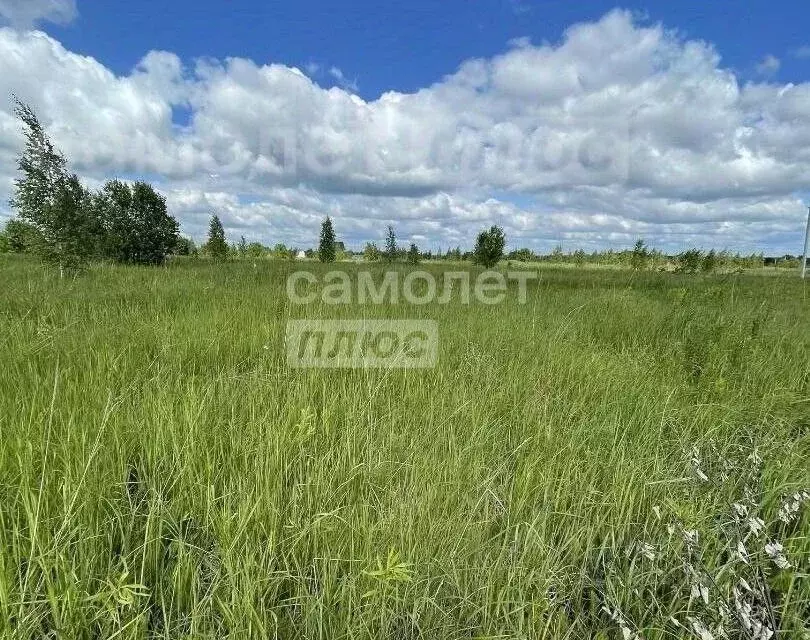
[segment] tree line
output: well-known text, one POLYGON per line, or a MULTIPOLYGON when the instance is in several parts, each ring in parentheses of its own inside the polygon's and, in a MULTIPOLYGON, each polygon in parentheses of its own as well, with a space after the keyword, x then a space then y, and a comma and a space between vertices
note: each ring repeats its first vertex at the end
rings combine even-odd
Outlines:
MULTIPOLYGON (((221 220, 216 215, 211 218, 206 242, 199 250, 191 238, 180 237, 178 221, 168 213, 165 198, 146 182, 110 180, 96 191, 89 190, 69 168, 66 157, 55 148, 33 110, 15 96, 14 112, 24 126, 25 147, 18 161, 20 176, 16 181, 11 205, 18 211, 18 218, 9 221, 0 235, 0 251, 35 253, 64 272, 79 269, 91 260, 108 260, 126 264, 159 265, 171 254, 195 256, 201 251, 214 259, 274 257, 292 259, 300 256, 299 250, 278 244, 271 249, 257 242, 248 243, 243 235, 238 244, 228 245, 221 220)), ((415 243, 400 247, 393 227, 388 225, 383 248, 369 241, 361 254, 366 261, 405 262, 412 264, 431 259, 472 262, 490 269, 503 259, 513 261, 616 265, 626 266, 635 270, 668 269, 686 273, 713 272, 721 268, 745 269, 769 265, 793 267, 801 260, 792 256, 766 258, 761 254, 746 256, 724 252, 689 249, 673 256, 651 249, 640 239, 632 250, 564 253, 559 246, 549 255, 537 254, 526 247, 505 254, 506 237, 501 227, 493 226, 478 233, 473 251, 462 252, 459 247, 436 253, 421 251, 415 243)), ((326 263, 346 259, 351 254, 337 238, 331 218, 327 217, 322 224, 317 250, 307 249, 303 255, 326 263)))
POLYGON ((168 214, 165 199, 147 182, 137 181, 131 184, 118 180, 110 180, 94 193, 81 183, 76 173, 70 172, 65 156, 55 148, 33 110, 19 99, 14 98, 14 113, 24 124, 25 146, 18 162, 20 176, 16 181, 11 205, 18 211, 19 220, 10 222, 6 229, 7 242, 23 246, 59 268, 60 274, 80 268, 91 259, 104 259, 133 264, 161 264, 177 245, 179 229, 177 221, 168 214))
MULTIPOLYGON (((278 244, 272 249, 258 243, 247 243, 243 235, 238 244, 228 244, 221 222, 215 214, 210 220, 207 240, 202 247, 202 251, 207 255, 219 260, 225 260, 235 258, 256 258, 269 257, 296 259, 302 253, 304 257, 328 263, 349 259, 352 255, 343 242, 338 240, 331 217, 327 216, 322 223, 317 250, 308 249, 300 253, 296 248, 288 249, 284 244, 278 244)), ((361 254, 365 261, 405 262, 411 264, 417 264, 424 260, 440 257, 440 255, 421 251, 415 243, 410 243, 407 248, 399 246, 393 226, 388 224, 384 247, 380 248, 373 242, 366 243, 365 247, 361 254)), ((477 237, 475 250, 469 254, 469 261, 490 268, 496 265, 504 256, 506 237, 501 227, 495 226, 483 231, 477 237)), ((199 251, 191 241, 181 237, 180 241, 185 247, 179 254, 194 255, 199 251)))
MULTIPOLYGON (((423 260, 435 257, 429 252, 422 252, 415 243, 411 243, 407 249, 398 245, 396 234, 392 225, 388 225, 386 233, 385 244, 381 250, 373 241, 366 244, 362 254, 365 261, 384 261, 390 263, 400 261, 412 264, 417 264, 423 260)), ((504 256, 506 237, 502 228, 498 226, 493 226, 489 229, 481 231, 477 237, 475 247, 469 258, 475 264, 490 268, 496 265, 504 256)), ((319 242, 318 255, 321 262, 329 263, 336 261, 336 238, 331 218, 327 217, 322 224, 319 242)))
MULTIPOLYGON (((196 255, 198 250, 192 239, 179 237, 179 223, 168 213, 165 198, 146 182, 136 181, 132 184, 119 180, 110 180, 95 192, 83 185, 76 173, 69 171, 67 159, 54 145, 31 107, 14 96, 14 112, 24 126, 25 145, 18 162, 20 177, 15 180, 14 194, 10 203, 18 212, 18 218, 9 221, 0 237, 0 250, 36 253, 45 261, 58 266, 60 274, 79 269, 92 260, 108 260, 127 264, 160 265, 171 254, 196 255)), ((223 260, 231 256, 258 257, 267 253, 260 243, 248 244, 243 236, 237 246, 228 245, 223 225, 215 214, 210 221, 207 240, 201 249, 214 259, 223 260)), ((476 263, 490 268, 503 257, 505 238, 502 228, 495 226, 479 234, 473 258, 476 263)), ((363 254, 370 259, 403 260, 415 265, 426 256, 412 243, 406 251, 398 247, 394 228, 389 225, 383 252, 370 243, 363 254)), ((331 219, 327 216, 322 226, 317 256, 322 262, 332 262, 347 255, 344 244, 337 241, 331 219)), ((297 250, 277 245, 274 253, 291 258, 297 257, 297 250)))

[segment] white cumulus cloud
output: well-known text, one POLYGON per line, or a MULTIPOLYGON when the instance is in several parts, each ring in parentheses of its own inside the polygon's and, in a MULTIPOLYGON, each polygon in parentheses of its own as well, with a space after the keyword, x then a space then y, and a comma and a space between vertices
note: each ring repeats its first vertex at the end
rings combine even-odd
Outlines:
POLYGON ((756 71, 761 75, 766 76, 770 76, 778 72, 781 67, 781 61, 775 56, 771 54, 767 54, 756 66, 756 71))
POLYGON ((73 21, 77 15, 76 0, 0 0, 0 24, 5 21, 16 27, 27 28, 41 21, 46 21, 63 24, 73 21))
MULTIPOLYGON (((802 235, 803 195, 810 183, 810 83, 745 82, 720 63, 720 55, 710 43, 687 40, 662 26, 640 23, 628 12, 612 11, 596 22, 572 25, 557 44, 534 45, 524 39, 491 58, 466 60, 455 72, 413 93, 387 92, 370 101, 357 96, 336 67, 331 73, 340 86, 324 89, 298 68, 237 58, 184 61, 171 52, 152 51, 128 74, 116 75, 97 60, 71 52, 44 33, 0 29, 0 95, 17 94, 35 108, 58 145, 87 180, 145 175, 165 192, 186 233, 203 236, 208 215, 219 213, 232 236, 304 246, 314 245, 322 216, 333 215, 338 232, 352 246, 381 238, 387 223, 395 223, 401 238, 427 238, 431 248, 470 244, 479 228, 495 223, 504 225, 512 246, 551 247, 561 241, 569 248, 630 245, 640 235, 668 250, 694 245, 745 250, 796 251, 802 235)), ((22 139, 9 102, 0 102, 0 203, 9 196, 22 139)))

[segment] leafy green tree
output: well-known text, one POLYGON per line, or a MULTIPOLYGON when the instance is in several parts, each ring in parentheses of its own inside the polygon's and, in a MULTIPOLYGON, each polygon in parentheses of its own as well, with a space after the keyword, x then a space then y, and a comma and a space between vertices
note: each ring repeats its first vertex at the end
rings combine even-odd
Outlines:
POLYGON ((191 238, 180 236, 177 240, 174 251, 175 255, 186 256, 197 256, 198 250, 195 242, 191 238))
POLYGON ((387 228, 384 256, 387 262, 392 263, 397 259, 398 252, 397 247, 396 237, 393 226, 389 225, 387 228))
POLYGON ((418 248, 416 244, 411 243, 407 254, 407 262, 410 264, 415 265, 420 262, 421 256, 418 248))
POLYGON ((150 184, 138 181, 131 185, 120 180, 108 181, 95 197, 94 208, 103 228, 102 255, 117 261, 134 264, 162 264, 167 256, 175 251, 178 240, 179 224, 167 211, 165 198, 154 190, 150 184))
POLYGON ((528 262, 533 260, 534 258, 533 252, 527 248, 522 248, 517 250, 510 253, 508 258, 515 260, 523 262, 528 262))
POLYGON ((224 227, 216 214, 211 219, 209 225, 208 239, 205 245, 205 252, 216 260, 223 260, 227 258, 229 250, 225 237, 224 227))
POLYGON ((24 124, 25 147, 18 161, 18 168, 22 176, 15 181, 15 192, 10 204, 17 209, 21 219, 33 225, 41 237, 36 250, 44 260, 59 266, 61 277, 66 270, 78 268, 91 258, 97 250, 100 229, 92 208, 90 194, 75 174, 69 173, 64 156, 56 150, 34 112, 29 106, 15 98, 14 113, 24 124))
POLYGON ((173 251, 178 238, 179 226, 175 218, 168 214, 165 198, 147 183, 138 181, 132 185, 132 215, 137 241, 137 250, 134 261, 140 264, 162 264, 167 256, 173 251))
POLYGON ((703 260, 703 256, 701 251, 693 248, 678 254, 676 271, 680 273, 695 273, 700 270, 703 260))
POLYGON ((473 255, 473 260, 475 264, 481 265, 487 268, 492 268, 502 259, 506 240, 505 235, 501 227, 494 225, 488 230, 483 231, 478 235, 473 255))
POLYGON ((634 270, 642 270, 646 269, 650 258, 649 250, 645 244, 643 239, 639 239, 634 246, 630 261, 631 267, 634 270))
POLYGON ((19 219, 11 219, 6 223, 3 234, 6 242, 7 251, 15 253, 35 253, 38 249, 39 245, 42 241, 41 235, 36 228, 31 224, 19 219))
POLYGON ((130 214, 132 207, 132 191, 128 184, 117 180, 110 180, 93 197, 93 206, 97 217, 104 231, 100 251, 103 256, 116 261, 129 262, 136 249, 137 242, 130 214))
POLYGON ((720 263, 720 259, 714 249, 713 249, 706 253, 702 260, 701 269, 704 273, 712 273, 716 271, 720 263))
POLYGON ((291 250, 285 244, 281 243, 277 243, 273 248, 272 252, 274 257, 278 259, 290 259, 291 250))
POLYGON ((334 262, 336 258, 336 244, 335 235, 331 219, 328 217, 323 221, 320 235, 319 246, 319 258, 321 262, 326 263, 334 262))
POLYGON ((261 243, 257 242, 253 242, 248 245, 247 250, 247 256, 253 259, 260 258, 264 256, 267 250, 261 243))
POLYGON ((363 257, 365 261, 370 262, 376 261, 380 260, 381 256, 379 249, 375 243, 370 242, 365 245, 363 253, 363 257))

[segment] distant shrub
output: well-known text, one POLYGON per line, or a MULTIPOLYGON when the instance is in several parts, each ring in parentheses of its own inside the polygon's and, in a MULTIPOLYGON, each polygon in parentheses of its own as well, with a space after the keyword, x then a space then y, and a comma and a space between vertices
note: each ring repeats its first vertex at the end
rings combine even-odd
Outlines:
POLYGON ((676 259, 677 264, 676 271, 680 273, 696 273, 701 270, 701 267, 703 263, 703 255, 701 251, 693 248, 685 251, 679 254, 676 259))
POLYGON ((474 263, 488 268, 494 267, 503 257, 506 238, 502 228, 498 226, 492 226, 489 230, 481 232, 478 236, 473 254, 473 259, 474 263))
POLYGON ((717 270, 720 263, 717 253, 712 249, 703 257, 701 265, 701 270, 705 273, 712 273, 717 270))
POLYGON ((634 270, 643 270, 647 268, 650 257, 649 251, 643 239, 639 239, 636 243, 633 250, 630 261, 631 267, 634 270))

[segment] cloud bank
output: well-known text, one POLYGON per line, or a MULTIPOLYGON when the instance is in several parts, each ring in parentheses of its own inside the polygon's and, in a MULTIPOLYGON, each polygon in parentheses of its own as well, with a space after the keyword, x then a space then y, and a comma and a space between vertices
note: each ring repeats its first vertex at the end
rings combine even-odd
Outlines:
POLYGON ((0 24, 7 23, 18 28, 28 28, 41 21, 46 21, 61 24, 71 23, 77 16, 76 0, 0 0, 0 24))
MULTIPOLYGON (((118 77, 95 59, 70 52, 43 32, 0 29, 0 96, 15 93, 32 105, 76 170, 91 182, 114 176, 146 176, 164 192, 185 233, 203 237, 209 215, 219 213, 230 236, 303 246, 314 246, 321 217, 332 215, 339 235, 353 246, 382 238, 386 224, 393 221, 400 237, 432 249, 469 244, 479 228, 497 223, 505 227, 511 246, 585 248, 630 245, 639 236, 670 251, 691 245, 744 250, 799 251, 805 210, 800 196, 810 182, 810 85, 745 82, 721 66, 719 53, 707 42, 685 40, 660 25, 641 24, 628 12, 612 11, 597 22, 571 26, 558 43, 534 46, 521 38, 495 58, 466 60, 454 73, 414 93, 388 92, 369 102, 352 93, 351 86, 324 89, 299 69, 238 58, 184 62, 171 52, 150 51, 128 75, 118 77)), ((9 101, 0 104, 0 199, 9 199, 22 138, 9 101)))

